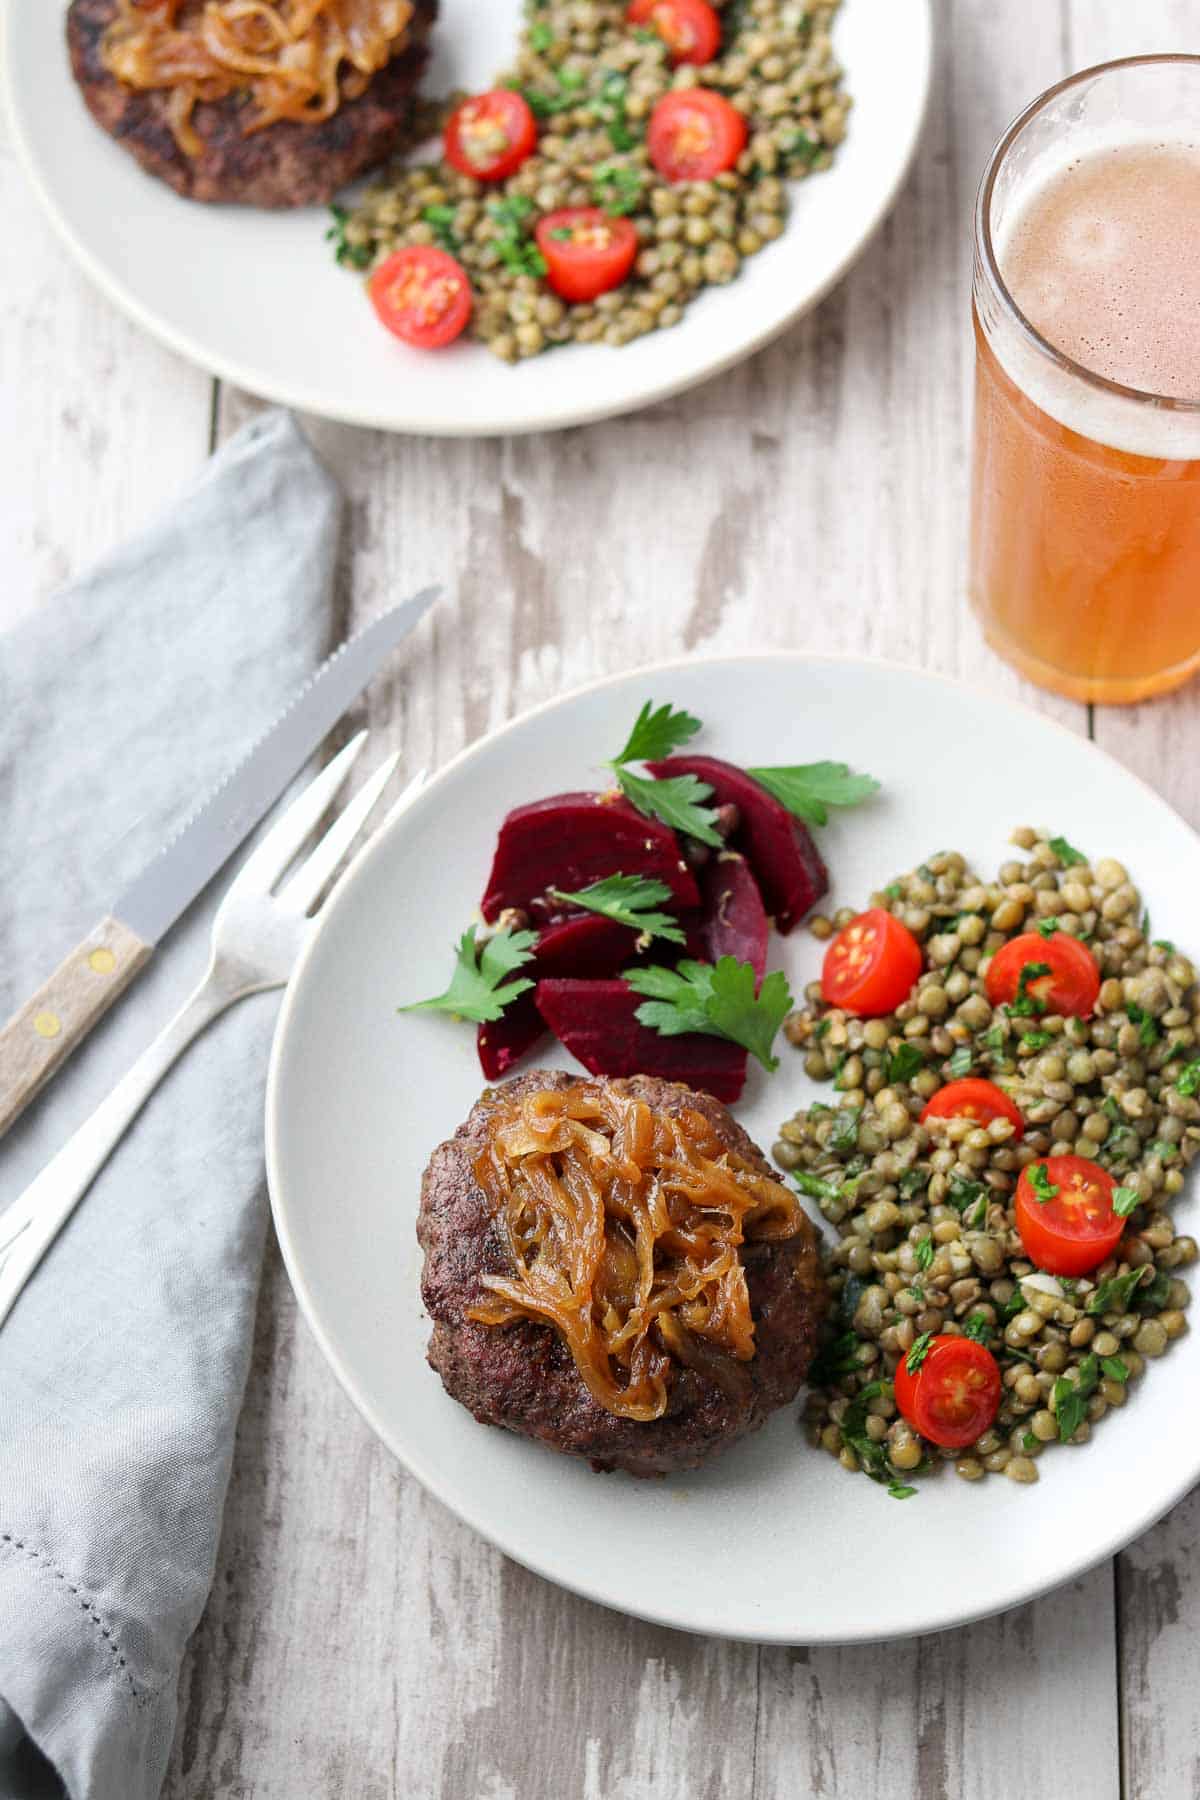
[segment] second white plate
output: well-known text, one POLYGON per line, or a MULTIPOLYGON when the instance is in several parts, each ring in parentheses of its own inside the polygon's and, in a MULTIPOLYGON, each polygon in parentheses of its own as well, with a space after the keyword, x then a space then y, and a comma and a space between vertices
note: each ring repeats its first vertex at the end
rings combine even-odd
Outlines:
MULTIPOLYGON (((482 1089, 471 1029, 432 1015, 396 1015, 397 1003, 440 990, 449 971, 452 939, 475 915, 500 821, 507 808, 550 790, 601 785, 597 764, 614 753, 646 698, 686 707, 706 724, 696 746, 733 760, 768 765, 836 757, 880 777, 884 792, 820 833, 834 881, 827 905, 859 904, 888 877, 943 847, 962 849, 982 873, 996 870, 1014 824, 1050 826, 1094 855, 1118 855, 1141 885, 1157 931, 1194 952, 1200 841, 1154 794, 1091 745, 1034 713, 934 677, 880 665, 775 654, 661 667, 613 679, 527 716, 454 761, 376 841, 331 902, 284 1003, 273 1060, 266 1130, 276 1228, 301 1305, 338 1377, 376 1432, 435 1495, 509 1554, 561 1584, 631 1613, 706 1633, 802 1644, 928 1632, 1021 1602, 1075 1575, 1143 1530, 1200 1477, 1200 1437, 1179 1425, 1200 1376, 1200 1334, 1180 1339, 1082 1448, 1050 1448, 1031 1489, 993 1478, 975 1488, 944 1470, 903 1503, 805 1443, 797 1406, 699 1472, 653 1482, 606 1475, 471 1419, 427 1368, 414 1227, 422 1168, 435 1144, 452 1133, 482 1089)), ((781 1120, 815 1092, 784 1044, 778 1074, 753 1070, 737 1117, 769 1149, 781 1120)), ((820 947, 802 930, 772 946, 796 990, 819 970, 820 947)), ((1175 1210, 1182 1229, 1194 1229, 1195 1199, 1186 1193, 1175 1210)), ((561 1050, 543 1060, 571 1067, 561 1050)))
MULTIPOLYGON (((188 203, 148 176, 94 124, 73 84, 64 42, 65 0, 6 0, 7 97, 18 151, 58 231, 97 284, 143 327, 216 375, 280 403, 345 422, 399 431, 453 435, 505 434, 567 426, 636 408, 702 381, 760 347, 820 298, 850 265, 888 209, 912 157, 924 112, 932 57, 929 0, 846 0, 834 38, 854 103, 848 138, 830 171, 801 185, 785 236, 749 262, 737 282, 703 296, 678 326, 623 347, 573 346, 510 368, 478 345, 462 343, 438 355, 409 350, 377 327, 359 278, 338 268, 323 237, 327 217, 315 209, 278 213, 188 203)), ((443 0, 427 93, 486 86, 512 61, 521 15, 521 0, 443 0)))

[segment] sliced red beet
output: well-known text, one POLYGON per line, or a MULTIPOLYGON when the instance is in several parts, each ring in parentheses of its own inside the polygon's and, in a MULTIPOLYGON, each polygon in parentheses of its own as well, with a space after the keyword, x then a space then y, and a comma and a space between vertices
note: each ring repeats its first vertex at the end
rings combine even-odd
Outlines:
POLYGON ((765 972, 769 929, 768 920, 759 887, 746 859, 736 853, 721 853, 703 869, 700 881, 703 911, 703 960, 715 963, 722 956, 731 955, 741 962, 750 962, 760 983, 765 972))
POLYGON ((659 879, 670 888, 674 905, 689 907, 699 904, 695 879, 683 861, 676 836, 668 827, 639 813, 622 797, 579 792, 553 796, 516 808, 507 815, 500 830, 491 873, 481 905, 484 918, 491 923, 505 907, 527 908, 550 887, 576 892, 604 876, 620 873, 659 879))
MULTIPOLYGON (((558 976, 598 977, 612 975, 631 962, 636 954, 637 932, 597 914, 577 914, 541 931, 533 960, 519 971, 517 976, 535 980, 558 976)), ((487 1080, 498 1080, 543 1037, 546 1029, 531 988, 507 1007, 500 1020, 478 1026, 477 1047, 482 1070, 487 1080)))
POLYGON ((595 980, 548 979, 539 982, 536 992, 537 1008, 556 1036, 590 1073, 618 1077, 641 1073, 681 1082, 705 1091, 728 1104, 740 1099, 745 1080, 747 1052, 726 1040, 697 1033, 668 1038, 641 1024, 634 1015, 644 1000, 619 979, 595 980))
POLYGON ((827 871, 805 825, 741 768, 715 758, 683 755, 671 757, 648 766, 659 779, 691 773, 712 787, 714 804, 736 804, 741 820, 733 841, 745 853, 759 884, 766 907, 780 933, 788 933, 829 887, 827 871))

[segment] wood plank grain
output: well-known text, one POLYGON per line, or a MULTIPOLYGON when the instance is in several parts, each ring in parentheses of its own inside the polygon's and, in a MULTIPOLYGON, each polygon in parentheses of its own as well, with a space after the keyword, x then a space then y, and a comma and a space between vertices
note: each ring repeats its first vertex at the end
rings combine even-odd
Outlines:
POLYGON ((82 567, 122 540, 176 493, 208 452, 212 383, 208 378, 165 350, 117 313, 76 268, 51 231, 11 149, 6 115, 0 107, 0 202, 9 248, 0 289, 0 390, 4 396, 3 428, 0 432, 0 513, 5 555, 0 627, 13 624, 82 567))
MULTIPOLYGON (((1200 1490, 1196 1491, 1117 1560, 1122 1749, 1125 1800, 1168 1800, 1200 1792, 1200 1731, 1195 1704, 1200 1617, 1200 1490)), ((1197 689, 1194 682, 1178 693, 1150 704, 1129 708, 1096 708, 1094 739, 1166 797, 1193 827, 1200 827, 1200 779, 1195 760, 1197 689)), ((1115 0, 1069 0, 1070 59, 1077 67, 1116 57, 1168 50, 1200 54, 1200 16, 1188 0, 1160 0, 1152 6, 1131 8, 1115 0)))

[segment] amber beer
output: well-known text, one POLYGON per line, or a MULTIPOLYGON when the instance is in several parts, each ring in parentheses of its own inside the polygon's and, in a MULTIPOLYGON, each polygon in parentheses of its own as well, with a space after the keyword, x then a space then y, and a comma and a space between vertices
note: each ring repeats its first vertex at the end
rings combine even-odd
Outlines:
POLYGON ((1033 104, 1016 122, 991 158, 977 207, 974 300, 976 363, 970 588, 972 602, 991 645, 1033 680, 1077 699, 1129 703, 1169 690, 1200 667, 1200 57, 1137 58, 1074 76, 1033 104))

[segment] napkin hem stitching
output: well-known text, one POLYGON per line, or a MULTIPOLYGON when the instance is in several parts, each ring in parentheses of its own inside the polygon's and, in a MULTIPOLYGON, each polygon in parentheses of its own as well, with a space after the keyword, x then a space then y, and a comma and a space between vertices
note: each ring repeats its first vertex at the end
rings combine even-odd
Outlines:
POLYGON ((9 1532, 0 1532, 0 1544, 21 1553, 55 1577, 65 1588, 68 1593, 78 1599, 83 1613, 100 1633, 137 1705, 150 1704, 162 1690, 141 1687, 130 1672, 113 1630, 104 1624, 103 1618, 91 1600, 48 1555, 9 1532))

